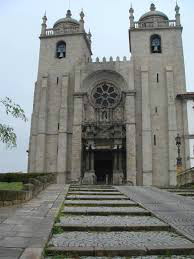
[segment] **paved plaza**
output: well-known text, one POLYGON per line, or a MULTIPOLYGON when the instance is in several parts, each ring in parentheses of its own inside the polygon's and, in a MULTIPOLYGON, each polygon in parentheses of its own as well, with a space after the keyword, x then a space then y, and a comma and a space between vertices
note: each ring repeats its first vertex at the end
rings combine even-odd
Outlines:
POLYGON ((24 259, 30 258, 37 259, 41 257, 44 247, 46 244, 53 226, 54 220, 59 210, 64 199, 65 190, 68 186, 64 189, 64 185, 58 185, 54 184, 49 186, 46 190, 40 193, 37 197, 26 203, 22 205, 18 206, 11 207, 7 207, 0 208, 0 259, 17 259, 19 258, 24 259))

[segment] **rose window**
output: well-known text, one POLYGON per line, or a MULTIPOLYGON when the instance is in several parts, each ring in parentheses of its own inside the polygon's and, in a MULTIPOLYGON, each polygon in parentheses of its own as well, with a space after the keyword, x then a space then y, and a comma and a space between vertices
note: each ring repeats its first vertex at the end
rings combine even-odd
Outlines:
POLYGON ((92 96, 91 94, 93 104, 98 108, 112 108, 116 106, 119 103, 120 99, 120 93, 118 89, 111 83, 104 82, 97 85, 92 92, 92 96))

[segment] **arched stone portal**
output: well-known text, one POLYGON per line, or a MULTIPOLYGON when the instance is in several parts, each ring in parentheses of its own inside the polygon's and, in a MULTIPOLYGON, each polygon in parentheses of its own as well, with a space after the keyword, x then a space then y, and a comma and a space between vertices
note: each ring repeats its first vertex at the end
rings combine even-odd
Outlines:
POLYGON ((124 115, 125 96, 122 92, 112 81, 107 80, 103 80, 96 83, 91 90, 89 95, 85 96, 84 111, 85 117, 82 126, 82 169, 83 183, 92 184, 122 184, 126 179, 126 131, 124 115))

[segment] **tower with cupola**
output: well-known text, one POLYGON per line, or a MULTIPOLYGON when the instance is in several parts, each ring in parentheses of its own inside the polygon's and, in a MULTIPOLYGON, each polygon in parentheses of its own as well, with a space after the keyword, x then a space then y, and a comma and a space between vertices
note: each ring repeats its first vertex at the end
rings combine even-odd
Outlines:
MULTIPOLYGON (((47 27, 47 18, 45 13, 43 20, 40 38, 40 47, 39 64, 37 81, 35 85, 34 101, 30 142, 28 170, 31 172, 56 172, 62 175, 62 181, 64 182, 64 176, 70 172, 71 164, 72 128, 73 122, 74 106, 74 100, 73 98, 76 82, 74 75, 76 72, 76 67, 89 62, 91 58, 91 33, 86 33, 84 26, 84 14, 81 10, 80 17, 80 21, 73 19, 70 9, 68 10, 65 18, 59 19, 50 30, 47 27)), ((79 107, 79 100, 77 100, 78 104, 79 107)))
POLYGON ((138 148, 139 158, 137 162, 138 171, 142 171, 142 182, 146 185, 150 184, 167 186, 175 184, 176 180, 176 163, 177 151, 175 143, 175 138, 178 132, 182 137, 182 153, 184 169, 189 167, 187 159, 188 149, 188 141, 186 138, 187 132, 187 117, 186 106, 176 98, 177 94, 186 92, 185 72, 183 51, 182 38, 182 28, 180 19, 179 6, 175 6, 175 20, 170 20, 165 13, 157 11, 155 5, 151 3, 150 11, 141 16, 138 22, 134 22, 134 11, 131 6, 130 12, 130 28, 129 32, 130 44, 130 49, 133 61, 136 68, 135 76, 136 94, 136 111, 141 119, 137 120, 137 134, 142 137, 138 139, 138 148))

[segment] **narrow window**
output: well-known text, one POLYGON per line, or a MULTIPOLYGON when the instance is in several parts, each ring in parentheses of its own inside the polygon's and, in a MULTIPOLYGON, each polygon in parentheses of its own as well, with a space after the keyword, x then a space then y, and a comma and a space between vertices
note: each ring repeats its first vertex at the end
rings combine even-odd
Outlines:
POLYGON ((155 34, 153 35, 152 35, 150 39, 150 43, 151 53, 162 53, 161 42, 161 37, 159 35, 155 34))
POLYGON ((156 135, 154 135, 154 144, 156 147, 156 135))
POLYGON ((61 41, 57 43, 56 48, 56 57, 59 59, 65 58, 66 56, 66 43, 62 41, 61 41))
POLYGON ((60 124, 58 122, 58 131, 60 128, 60 124))
POLYGON ((159 83, 159 74, 157 72, 157 83, 159 83))
POLYGON ((155 113, 158 113, 158 109, 159 108, 155 107, 155 113))
POLYGON ((57 77, 57 86, 59 82, 59 77, 57 77))

